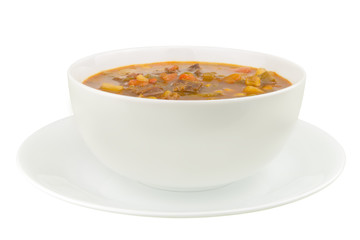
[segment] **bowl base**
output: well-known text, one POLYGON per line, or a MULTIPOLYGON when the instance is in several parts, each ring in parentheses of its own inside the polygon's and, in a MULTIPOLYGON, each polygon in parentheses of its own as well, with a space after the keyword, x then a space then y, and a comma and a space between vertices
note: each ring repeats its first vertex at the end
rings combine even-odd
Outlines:
POLYGON ((198 192, 212 190, 216 189, 221 188, 230 184, 232 184, 231 183, 219 185, 206 187, 202 187, 196 188, 198 187, 192 188, 185 188, 169 187, 156 185, 140 182, 139 183, 148 187, 156 189, 165 191, 180 192, 198 192))

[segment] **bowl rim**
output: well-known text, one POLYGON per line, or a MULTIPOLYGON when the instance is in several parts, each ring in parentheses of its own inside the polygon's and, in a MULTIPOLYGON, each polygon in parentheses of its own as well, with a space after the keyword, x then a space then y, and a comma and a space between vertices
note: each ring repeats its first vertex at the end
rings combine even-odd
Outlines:
POLYGON ((241 102, 252 101, 258 99, 268 98, 288 92, 306 83, 306 72, 302 67, 295 63, 287 59, 270 54, 254 51, 233 48, 219 47, 195 46, 187 46, 175 45, 173 46, 159 46, 139 47, 120 49, 105 51, 86 56, 79 59, 72 63, 69 67, 67 73, 69 83, 71 82, 88 92, 93 94, 97 94, 101 96, 128 101, 162 104, 195 104, 215 104, 231 102, 241 102), (81 62, 85 60, 90 58, 94 58, 101 55, 113 53, 118 52, 125 52, 138 51, 152 49, 170 49, 173 48, 207 49, 227 50, 233 50, 238 52, 242 52, 250 54, 259 55, 275 58, 282 61, 286 62, 296 68, 301 72, 301 78, 295 83, 288 87, 269 93, 251 96, 210 100, 206 99, 202 100, 173 100, 155 99, 143 98, 112 93, 93 88, 88 86, 77 80, 72 76, 71 71, 81 62))

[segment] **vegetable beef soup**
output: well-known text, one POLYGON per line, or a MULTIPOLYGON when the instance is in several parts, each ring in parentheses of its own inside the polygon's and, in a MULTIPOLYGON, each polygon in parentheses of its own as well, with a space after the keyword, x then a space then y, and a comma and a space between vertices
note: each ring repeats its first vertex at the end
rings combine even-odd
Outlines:
POLYGON ((279 90, 287 87, 291 85, 289 81, 276 73, 263 68, 259 68, 221 63, 199 62, 158 62, 160 63, 139 64, 121 67, 100 72, 86 79, 83 83, 89 86, 104 91, 129 96, 154 99, 183 100, 209 100, 244 97, 263 94, 279 90))

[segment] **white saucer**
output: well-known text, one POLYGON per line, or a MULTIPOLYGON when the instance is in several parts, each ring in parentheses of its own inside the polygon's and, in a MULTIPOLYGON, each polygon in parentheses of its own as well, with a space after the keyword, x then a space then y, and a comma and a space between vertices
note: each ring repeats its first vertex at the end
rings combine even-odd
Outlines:
POLYGON ((96 209, 127 214, 162 217, 202 217, 235 214, 256 211, 286 204, 306 197, 320 190, 330 184, 342 171, 345 160, 345 156, 341 146, 331 137, 321 130, 303 121, 299 121, 293 135, 278 158, 265 168, 256 174, 243 180, 218 189, 199 192, 174 192, 155 189, 127 179, 120 176, 105 167, 95 159, 85 146, 74 125, 73 116, 51 124, 39 130, 29 137, 22 145, 18 153, 18 162, 23 171, 37 186, 56 197, 77 204, 96 209))

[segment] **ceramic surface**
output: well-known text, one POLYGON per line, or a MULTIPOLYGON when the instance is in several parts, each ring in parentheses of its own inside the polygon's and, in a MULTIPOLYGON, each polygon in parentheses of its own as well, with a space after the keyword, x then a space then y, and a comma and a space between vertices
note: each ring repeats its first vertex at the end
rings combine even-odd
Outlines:
POLYGON ((144 183, 162 188, 181 190, 191 190, 206 189, 231 183, 252 174, 273 160, 281 150, 290 135, 297 120, 301 104, 305 81, 305 73, 299 66, 282 58, 260 53, 224 48, 190 47, 153 47, 112 51, 91 56, 80 60, 72 65, 69 70, 69 85, 72 104, 77 125, 86 144, 99 161, 121 175, 144 183), (193 101, 144 99, 113 94, 91 88, 81 83, 84 79, 102 70, 130 64, 166 61, 200 61, 221 62, 260 67, 275 71, 292 82, 293 86, 274 92, 250 97, 216 100, 197 100, 193 101))
POLYGON ((302 121, 298 121, 292 135, 279 156, 270 164, 252 176, 221 188, 206 191, 192 192, 177 192, 155 189, 125 178, 103 166, 87 148, 76 128, 73 116, 51 124, 39 130, 29 137, 22 145, 18 153, 18 161, 19 165, 29 179, 39 187, 52 195, 69 202, 96 209, 127 214, 162 217, 200 217, 226 215, 250 212, 270 208, 292 202, 308 196, 318 191, 334 181, 343 169, 345 158, 342 148, 334 139, 320 129, 302 121))

